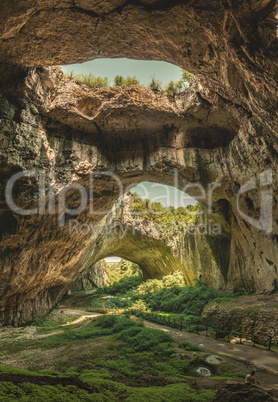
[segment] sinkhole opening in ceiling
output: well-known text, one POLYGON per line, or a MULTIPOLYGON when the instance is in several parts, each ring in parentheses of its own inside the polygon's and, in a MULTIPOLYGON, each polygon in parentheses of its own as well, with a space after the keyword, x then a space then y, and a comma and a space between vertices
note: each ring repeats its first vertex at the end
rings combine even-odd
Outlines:
POLYGON ((176 89, 181 91, 189 85, 189 82, 185 81, 181 86, 181 81, 183 76, 182 72, 185 71, 172 64, 160 61, 150 61, 127 59, 128 58, 113 59, 106 58, 102 59, 96 59, 85 63, 68 65, 61 66, 63 73, 69 76, 81 79, 89 76, 97 78, 97 82, 102 84, 104 86, 118 86, 128 83, 128 85, 136 84, 145 86, 149 86, 153 79, 160 84, 161 89, 166 89, 170 82, 180 83, 180 87, 176 89), (115 77, 123 77, 124 81, 115 81, 115 77))
MULTIPOLYGON (((166 185, 161 183, 151 182, 147 181, 143 181, 130 189, 131 193, 136 194, 144 200, 148 199, 152 203, 159 202, 165 208, 171 207, 178 208, 186 208, 190 205, 197 206, 198 201, 186 193, 173 186, 166 185)), ((198 196, 195 197, 198 198, 198 196)))
MULTIPOLYGON (((186 213, 188 206, 196 206, 198 203, 197 199, 194 198, 182 191, 173 186, 166 185, 161 183, 145 181, 143 181, 137 184, 130 188, 130 193, 139 197, 144 201, 149 200, 150 202, 150 209, 153 202, 154 203, 159 203, 164 208, 160 211, 163 213, 169 208, 175 209, 177 214, 181 214, 182 209, 186 213)), ((121 261, 126 261, 120 257, 115 255, 111 255, 103 259, 107 262, 111 264, 116 263, 121 263, 121 261)), ((199 214, 199 209, 195 212, 199 214)), ((157 209, 155 213, 158 213, 157 209)))

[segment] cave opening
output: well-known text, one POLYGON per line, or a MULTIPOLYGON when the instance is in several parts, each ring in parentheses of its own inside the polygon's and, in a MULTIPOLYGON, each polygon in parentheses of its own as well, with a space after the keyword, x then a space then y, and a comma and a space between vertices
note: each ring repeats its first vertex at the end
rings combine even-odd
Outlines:
POLYGON ((93 246, 87 253, 91 256, 87 261, 85 271, 77 281, 79 283, 86 282, 88 278, 98 287, 109 283, 109 263, 118 265, 124 272, 128 270, 129 275, 139 270, 144 281, 150 279, 162 279, 165 275, 178 271, 183 272, 185 283, 189 285, 194 283, 192 269, 188 266, 186 255, 181 256, 179 248, 184 244, 184 237, 189 237, 188 226, 193 226, 198 220, 198 216, 202 214, 202 208, 196 199, 175 187, 156 182, 144 181, 136 184, 130 184, 129 189, 113 206, 110 220, 105 222, 105 235, 101 234, 97 247, 93 246))
POLYGON ((116 86, 129 86, 138 85, 151 88, 156 92, 166 92, 172 95, 183 91, 188 88, 194 78, 192 74, 184 70, 173 64, 161 61, 149 60, 138 60, 123 58, 116 59, 106 58, 101 59, 97 59, 78 64, 64 65, 60 67, 64 74, 68 77, 72 78, 93 88, 116 86))
MULTIPOLYGON (((116 256, 110 256, 100 260, 94 264, 87 270, 80 275, 70 287, 70 291, 76 292, 77 291, 89 291, 106 286, 110 286, 119 281, 125 278, 136 277, 143 279, 143 273, 139 265, 129 260, 116 256)), ((137 282, 140 283, 140 280, 137 282)))

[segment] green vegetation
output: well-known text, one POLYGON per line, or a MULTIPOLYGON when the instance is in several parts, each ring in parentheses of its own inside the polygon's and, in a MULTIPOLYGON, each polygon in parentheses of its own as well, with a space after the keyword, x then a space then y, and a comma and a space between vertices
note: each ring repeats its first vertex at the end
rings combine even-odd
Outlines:
POLYGON ((95 76, 91 73, 87 75, 80 74, 75 76, 72 69, 68 75, 67 74, 68 77, 73 79, 77 82, 81 83, 90 87, 91 88, 95 89, 97 88, 108 87, 109 85, 109 81, 107 77, 101 78, 103 77, 97 77, 95 76))
POLYGON ((196 345, 192 344, 191 343, 186 341, 182 341, 179 345, 179 347, 180 347, 186 350, 193 351, 201 351, 203 350, 196 345))
MULTIPOLYGON (((31 371, 9 367, 0 366, 0 374, 9 376, 9 381, 0 381, 0 398, 4 401, 31 401, 35 400, 58 401, 135 401, 139 399, 143 401, 158 401, 171 399, 175 401, 208 401, 214 396, 215 391, 191 388, 190 382, 196 375, 195 368, 203 358, 189 355, 182 359, 175 357, 172 337, 165 332, 145 327, 141 321, 125 317, 111 316, 103 316, 86 323, 59 325, 60 334, 51 334, 51 324, 56 332, 59 324, 46 321, 41 322, 39 330, 49 330, 49 336, 45 338, 28 340, 24 339, 17 340, 17 349, 13 348, 14 342, 1 342, 1 350, 5 353, 15 355, 24 349, 25 353, 19 364, 31 367, 31 371), (24 382, 18 384, 12 381, 14 375, 23 376, 24 382), (37 356, 39 350, 47 350, 47 354, 37 356), (55 364, 55 371, 50 367, 55 364), (47 355, 47 359, 41 357, 47 355), (139 387, 138 378, 141 382, 139 387)), ((215 373, 221 378, 221 369, 215 373)))
POLYGON ((111 295, 123 294, 130 290, 137 288, 143 281, 143 280, 142 276, 132 276, 128 277, 128 276, 121 279, 117 282, 115 282, 111 285, 100 288, 97 289, 96 294, 101 294, 103 293, 111 295))
MULTIPOLYGON (((181 70, 181 77, 179 81, 175 82, 171 81, 167 84, 165 88, 162 87, 162 83, 153 76, 152 79, 148 86, 151 90, 157 93, 161 93, 165 92, 169 95, 173 96, 186 90, 190 86, 194 79, 194 75, 185 70, 181 70)), ((81 74, 75 75, 74 70, 70 70, 69 72, 65 74, 68 78, 74 79, 77 82, 81 83, 90 87, 94 89, 99 88, 111 86, 107 77, 96 76, 92 73, 87 74, 81 74)), ((113 86, 117 87, 126 86, 136 86, 141 85, 139 80, 135 76, 133 77, 130 76, 124 77, 121 75, 116 75, 113 81, 113 86)))
POLYGON ((176 313, 180 314, 182 318, 186 318, 186 316, 195 316, 198 321, 204 308, 209 303, 216 300, 220 300, 223 298, 232 298, 237 295, 212 288, 205 282, 198 280, 195 286, 189 286, 169 288, 165 287, 157 292, 149 293, 140 296, 147 304, 150 309, 154 311, 159 311, 169 313, 176 313))
POLYGON ((135 77, 126 76, 128 77, 124 78, 123 76, 117 75, 114 79, 114 86, 129 86, 140 85, 140 81, 135 77))
MULTIPOLYGON (((84 316, 78 320, 69 322, 57 313, 54 321, 47 319, 35 322, 37 333, 28 338, 4 339, 0 341, 0 355, 6 359, 8 355, 14 365, 17 360, 20 368, 0 366, 1 379, 0 384, 0 399, 4 401, 32 401, 36 400, 53 401, 147 401, 210 401, 217 390, 203 390, 196 382, 198 367, 208 367, 213 375, 213 380, 244 380, 244 374, 222 364, 213 366, 206 363, 207 353, 197 346, 181 339, 175 342, 168 332, 146 327, 142 319, 143 313, 148 314, 154 312, 158 316, 186 322, 198 321, 205 306, 211 302, 220 303, 224 300, 232 300, 236 295, 211 288, 205 281, 197 280, 195 286, 186 286, 182 272, 177 271, 160 279, 154 279, 143 282, 142 273, 138 265, 125 261, 107 266, 111 283, 75 304, 90 311, 94 311, 105 308, 108 314, 92 319, 84 316), (14 376, 19 376, 24 382, 18 382, 14 376), (137 317, 129 317, 135 313, 137 317)), ((172 233, 169 229, 170 223, 175 222, 174 231, 181 225, 193 222, 200 210, 199 206, 189 206, 187 212, 183 209, 163 208, 161 204, 144 201, 135 195, 130 204, 132 212, 154 220, 169 238, 172 233)))
POLYGON ((167 275, 164 276, 161 280, 157 279, 148 280, 144 282, 137 287, 137 293, 140 294, 144 295, 144 294, 156 292, 164 288, 182 287, 185 286, 184 276, 183 275, 181 271, 175 271, 174 273, 167 275))
POLYGON ((152 77, 152 79, 150 83, 149 82, 149 87, 152 91, 157 92, 162 92, 163 90, 162 86, 162 82, 160 81, 155 79, 155 77, 152 77))
POLYGON ((201 280, 197 280, 194 286, 185 286, 182 272, 178 271, 165 276, 161 280, 157 279, 147 280, 144 283, 142 277, 134 276, 124 278, 110 286, 106 286, 97 290, 92 296, 86 299, 82 304, 78 303, 77 306, 81 306, 88 311, 99 311, 99 309, 111 309, 112 314, 132 313, 137 315, 141 313, 155 313, 171 320, 183 321, 184 324, 200 321, 202 312, 205 306, 212 302, 220 303, 224 300, 226 301, 233 300, 238 295, 209 287, 208 283, 201 280), (103 298, 102 295, 113 295, 113 297, 103 298))
POLYGON ((59 385, 54 386, 44 385, 40 386, 35 384, 27 383, 16 385, 10 382, 0 382, 0 396, 2 401, 11 402, 15 400, 25 402, 41 401, 54 402, 52 401, 67 402, 92 401, 97 402, 120 401, 124 400, 128 402, 139 400, 145 402, 153 401, 153 402, 165 400, 164 398, 170 399, 174 401, 186 401, 190 402, 199 401, 209 401, 214 395, 216 391, 206 390, 196 391, 186 384, 180 384, 168 385, 162 388, 158 387, 142 387, 138 388, 134 387, 127 387, 122 384, 106 381, 100 381, 94 381, 93 394, 72 385, 65 386, 59 385))
POLYGON ((203 213, 200 204, 193 205, 189 205, 185 208, 181 207, 176 208, 172 206, 165 208, 160 202, 152 202, 148 199, 144 200, 135 193, 130 197, 129 204, 129 210, 134 217, 139 217, 142 219, 154 222, 159 231, 162 233, 165 240, 171 242, 174 236, 177 242, 177 246, 181 246, 185 235, 198 221, 199 216, 203 213))
POLYGON ((123 259, 119 262, 108 263, 103 260, 105 265, 106 273, 107 271, 108 277, 109 285, 111 285, 115 282, 117 282, 121 279, 127 277, 133 276, 137 276, 142 277, 142 272, 140 268, 137 264, 131 262, 123 259))

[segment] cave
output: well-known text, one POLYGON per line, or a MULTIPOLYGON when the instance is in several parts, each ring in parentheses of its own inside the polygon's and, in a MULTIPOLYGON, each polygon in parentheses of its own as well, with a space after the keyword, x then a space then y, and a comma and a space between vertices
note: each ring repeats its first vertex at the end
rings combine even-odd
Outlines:
MULTIPOLYGON (((3 2, 1 16, 0 51, 0 76, 1 88, 0 119, 1 207, 0 216, 2 232, 0 266, 1 283, 0 321, 2 325, 23 325, 46 315, 79 275, 91 265, 112 253, 125 258, 132 258, 144 269, 146 278, 159 277, 177 268, 183 271, 189 283, 201 275, 217 288, 247 292, 273 292, 277 287, 277 196, 276 192, 277 148, 277 17, 276 2, 259 0, 236 2, 210 2, 118 1, 74 1, 66 0, 55 6, 52 1, 3 2), (101 175, 104 170, 117 175, 126 190, 136 182, 146 180, 172 184, 176 170, 178 174, 177 188, 182 189, 192 183, 198 183, 206 189, 214 183, 214 191, 201 201, 209 220, 220 223, 223 230, 220 242, 207 237, 191 236, 184 246, 190 265, 185 268, 180 257, 175 256, 162 241, 138 232, 135 240, 130 226, 124 242, 116 235, 102 233, 103 225, 108 223, 116 228, 121 218, 121 209, 112 206, 121 195, 116 181, 110 176, 101 175), (162 94, 156 94, 148 88, 120 90, 116 88, 95 91, 67 80, 56 66, 82 62, 102 57, 166 61, 192 72, 196 79, 188 90, 172 99, 162 94), (39 213, 27 216, 11 213, 5 194, 7 183, 13 174, 22 170, 26 172, 45 172, 46 194, 39 213), (61 188, 67 189, 66 208, 79 209, 80 186, 89 191, 89 176, 93 173, 95 182, 93 202, 98 213, 91 217, 88 206, 78 216, 79 223, 94 228, 89 236, 71 236, 68 231, 69 216, 65 216, 65 226, 60 227, 56 209, 51 208, 46 200, 58 201, 61 188), (142 244, 149 250, 147 263, 139 253, 142 244), (128 256, 124 251, 129 243, 128 256)), ((14 201, 18 207, 37 208, 39 200, 31 177, 24 186, 17 186, 14 201)))
POLYGON ((135 263, 117 256, 109 256, 99 261, 93 265, 87 270, 82 273, 75 281, 70 287, 68 294, 69 296, 73 292, 87 292, 99 288, 110 285, 124 278, 132 276, 136 276, 143 277, 143 273, 141 268, 135 263))

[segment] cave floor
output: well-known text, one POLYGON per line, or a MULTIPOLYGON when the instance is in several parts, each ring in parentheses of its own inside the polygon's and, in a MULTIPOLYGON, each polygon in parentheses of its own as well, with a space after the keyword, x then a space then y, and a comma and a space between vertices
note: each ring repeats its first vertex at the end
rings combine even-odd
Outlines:
MULTIPOLYGON (((144 321, 146 327, 163 330, 171 335, 176 345, 184 340, 199 346, 206 351, 206 355, 214 356, 228 366, 232 366, 241 372, 246 374, 255 369, 257 379, 260 383, 260 387, 273 395, 274 399, 278 401, 278 386, 277 382, 278 368, 278 354, 275 350, 269 351, 248 345, 230 344, 202 335, 187 332, 165 326, 144 321)), ((7 342, 10 338, 15 344, 23 340, 32 341, 53 335, 57 335, 62 332, 58 330, 44 334, 38 333, 36 326, 29 326, 22 328, 5 327, 0 329, 0 364, 23 369, 30 369, 33 363, 37 368, 43 361, 43 367, 57 368, 55 361, 57 356, 65 355, 63 363, 70 363, 70 359, 90 353, 99 353, 106 345, 104 340, 97 344, 93 342, 76 344, 72 349, 61 347, 45 350, 28 348, 9 355, 2 349, 1 344, 7 342)), ((50 313, 47 319, 53 322, 67 322, 76 323, 81 326, 86 326, 86 322, 91 321, 102 314, 90 313, 82 309, 73 308, 72 304, 81 298, 87 297, 91 292, 80 294, 75 293, 62 300, 58 307, 50 313)), ((227 384, 241 384, 235 381, 219 381, 208 378, 195 378, 189 382, 194 389, 221 389, 227 384)), ((129 386, 145 386, 149 382, 157 386, 162 386, 165 379, 162 375, 156 378, 144 375, 135 379, 120 377, 115 380, 129 386)), ((56 379, 45 377, 34 377, 32 381, 35 384, 55 384, 67 385, 69 379, 56 379)), ((0 381, 11 381, 15 384, 30 380, 21 376, 10 376, 3 373, 0 377, 0 381)), ((175 356, 182 358, 184 351, 176 346, 175 356)), ((76 383, 76 387, 83 388, 82 384, 76 383)))
POLYGON ((276 389, 278 394, 278 385, 277 381, 278 369, 278 353, 275 351, 268 351, 256 346, 257 347, 241 344, 233 344, 222 342, 206 336, 187 332, 157 324, 148 321, 144 321, 144 326, 167 331, 171 335, 175 342, 179 342, 184 340, 197 345, 215 354, 224 358, 227 363, 232 362, 237 365, 238 369, 244 372, 249 372, 255 369, 257 378, 260 382, 263 388, 276 389))

